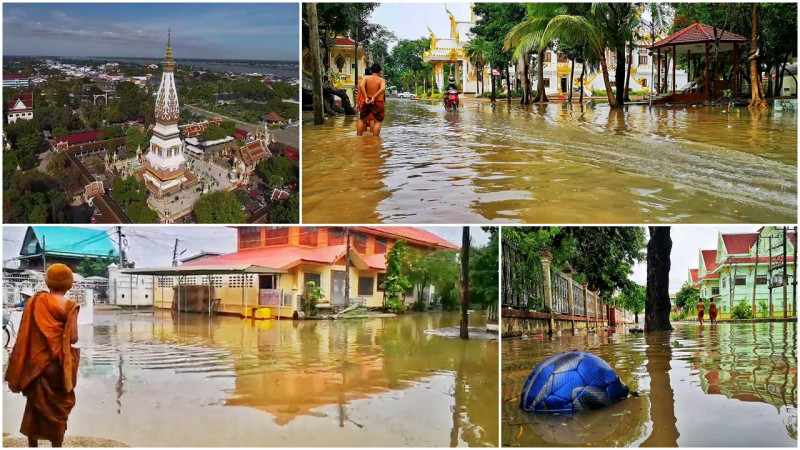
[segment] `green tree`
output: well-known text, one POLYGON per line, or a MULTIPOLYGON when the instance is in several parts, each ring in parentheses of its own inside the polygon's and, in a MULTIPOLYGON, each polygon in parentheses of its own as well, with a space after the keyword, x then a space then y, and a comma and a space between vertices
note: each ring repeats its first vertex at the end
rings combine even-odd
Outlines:
POLYGON ((678 293, 676 294, 675 303, 676 306, 685 310, 686 311, 691 310, 695 308, 700 298, 700 291, 694 287, 687 281, 682 286, 678 293))
POLYGON ((646 298, 646 287, 635 283, 631 282, 627 287, 623 289, 617 298, 619 306, 635 314, 635 323, 638 323, 638 314, 644 311, 646 298))
POLYGON ((433 285, 435 292, 438 292, 458 279, 458 265, 456 252, 444 250, 431 251, 420 252, 412 251, 406 251, 405 259, 403 262, 403 272, 407 277, 412 286, 416 286, 418 297, 416 301, 419 304, 423 304, 423 289, 433 285))
POLYGON ((393 245, 387 256, 387 271, 382 285, 386 298, 386 304, 387 308, 401 314, 405 310, 403 294, 412 286, 406 275, 403 274, 403 262, 406 250, 405 241, 399 239, 393 245))
POLYGON ((490 239, 488 244, 481 248, 476 248, 472 249, 472 256, 470 259, 470 300, 473 305, 480 305, 483 309, 493 304, 497 304, 499 297, 498 283, 499 271, 498 257, 499 237, 498 227, 481 227, 490 234, 490 239))
MULTIPOLYGON (((475 37, 483 38, 490 45, 486 58, 492 68, 500 70, 507 69, 512 60, 512 52, 504 50, 504 40, 513 27, 525 18, 525 6, 513 3, 476 3, 473 10, 477 17, 476 23, 471 30, 475 37)), ((496 83, 495 76, 491 76, 492 97, 492 102, 496 101, 496 83)))
POLYGON ((3 195, 4 205, 4 221, 8 223, 66 223, 69 219, 69 203, 66 194, 58 188, 58 182, 50 174, 35 170, 21 173, 17 176, 13 177, 10 189, 6 190, 3 195))
POLYGON ((478 36, 473 39, 471 39, 466 50, 466 55, 474 65, 476 77, 481 84, 481 88, 479 94, 483 96, 484 90, 484 69, 487 63, 489 54, 491 50, 490 45, 483 37, 478 36))
POLYGON ((145 141, 144 136, 140 130, 136 127, 130 127, 126 132, 126 149, 130 152, 135 152, 140 145, 143 149, 147 146, 147 141, 145 141))
POLYGON ((149 224, 156 223, 158 216, 157 212, 149 208, 146 202, 142 201, 137 201, 128 205, 127 214, 130 219, 136 223, 145 224, 149 224))
POLYGON ((284 183, 295 183, 298 179, 297 174, 297 170, 292 160, 286 157, 273 157, 262 161, 257 165, 256 170, 261 178, 264 180, 269 180, 272 176, 280 177, 284 183))
POLYGON ((115 262, 116 258, 114 258, 113 253, 110 251, 108 256, 95 258, 91 258, 85 257, 81 263, 76 268, 78 273, 83 277, 102 276, 107 276, 107 269, 109 265, 115 262))
POLYGON ((221 126, 214 124, 209 124, 204 130, 202 134, 202 139, 205 141, 213 141, 223 139, 228 136, 225 130, 221 126))
MULTIPOLYGON (((226 134, 228 136, 232 136, 234 135, 236 130, 236 126, 235 122, 231 121, 223 121, 221 127, 226 134)), ((263 85, 265 84, 258 81, 259 84, 263 85)))
POLYGON ((299 223, 299 195, 291 195, 288 199, 278 203, 270 210, 269 217, 270 223, 283 224, 294 224, 299 223))
POLYGON ((198 223, 244 223, 247 217, 243 209, 243 205, 239 200, 234 193, 226 191, 214 191, 200 197, 194 206, 194 216, 198 223))

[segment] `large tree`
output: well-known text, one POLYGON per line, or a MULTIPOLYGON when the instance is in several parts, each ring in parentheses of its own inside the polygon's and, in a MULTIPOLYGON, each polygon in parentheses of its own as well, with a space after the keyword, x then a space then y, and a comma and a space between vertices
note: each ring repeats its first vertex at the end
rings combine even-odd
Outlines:
POLYGON ((650 239, 647 245, 647 293, 645 311, 645 331, 658 331, 673 330, 669 318, 671 306, 669 296, 669 275, 671 264, 670 255, 672 247, 672 241, 670 235, 670 227, 649 226, 650 239))
POLYGON ((460 338, 465 339, 469 339, 468 322, 469 294, 469 267, 470 245, 470 230, 468 226, 464 226, 462 230, 461 266, 461 282, 460 286, 461 310, 460 338))
POLYGON ((678 293, 676 294, 675 303, 677 307, 687 310, 693 309, 697 304, 700 298, 700 291, 696 288, 695 288, 687 281, 682 286, 678 293))
POLYGON ((194 216, 198 223, 244 223, 247 217, 245 213, 242 209, 243 205, 239 200, 234 193, 226 191, 214 191, 200 197, 194 206, 194 216))
MULTIPOLYGON (((501 72, 517 59, 513 58, 513 52, 509 50, 504 50, 504 40, 513 27, 525 18, 525 5, 510 3, 476 3, 473 10, 477 17, 476 23, 471 30, 474 36, 482 38, 489 44, 486 60, 490 63, 491 69, 496 69, 501 72)), ((495 76, 491 75, 492 93, 491 97, 492 101, 496 101, 496 83, 495 76)))

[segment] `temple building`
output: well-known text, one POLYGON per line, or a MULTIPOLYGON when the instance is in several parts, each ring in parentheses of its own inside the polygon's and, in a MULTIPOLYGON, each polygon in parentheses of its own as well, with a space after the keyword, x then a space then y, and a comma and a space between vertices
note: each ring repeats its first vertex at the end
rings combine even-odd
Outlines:
POLYGON ((32 120, 34 115, 33 94, 31 93, 17 93, 19 94, 14 94, 13 99, 7 102, 7 123, 10 124, 14 123, 18 120, 32 120))
MULTIPOLYGON (((355 42, 349 38, 344 36, 334 36, 330 48, 330 52, 327 56, 327 61, 323 61, 323 66, 327 65, 330 72, 334 72, 335 76, 330 80, 333 87, 343 89, 346 91, 351 103, 355 102, 355 83, 356 61, 359 74, 359 78, 363 77, 364 70, 367 66, 367 55, 365 54, 362 46, 358 46, 358 62, 354 57, 355 42)), ((303 66, 302 76, 303 88, 311 90, 311 73, 310 69, 312 66, 311 53, 308 48, 303 48, 303 66)), ((320 58, 325 59, 327 55, 323 54, 320 58)))
POLYGON ((155 115, 156 122, 150 142, 149 151, 146 155, 144 178, 149 192, 157 198, 178 191, 184 187, 197 182, 196 177, 186 171, 186 160, 184 154, 184 144, 180 136, 178 125, 180 109, 174 75, 175 65, 171 49, 171 29, 170 31, 165 58, 163 62, 163 74, 156 98, 155 115))
MULTIPOLYGON (((449 37, 437 37, 429 27, 430 39, 430 48, 421 55, 425 62, 434 66, 435 81, 439 90, 443 90, 447 85, 447 78, 451 75, 450 68, 452 63, 454 70, 452 74, 464 93, 478 93, 479 78, 475 75, 475 68, 470 60, 466 55, 466 50, 472 37, 471 30, 477 19, 473 10, 469 21, 457 21, 449 10, 446 10, 449 15, 450 23, 449 37)), ((487 64, 484 70, 484 83, 490 82, 490 68, 487 64)))

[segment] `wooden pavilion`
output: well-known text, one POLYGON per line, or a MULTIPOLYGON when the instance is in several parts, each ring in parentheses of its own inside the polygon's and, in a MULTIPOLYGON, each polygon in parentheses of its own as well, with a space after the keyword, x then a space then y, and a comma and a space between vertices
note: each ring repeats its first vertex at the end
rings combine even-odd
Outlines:
MULTIPOLYGON (((688 27, 664 38, 648 48, 654 53, 657 63, 657 75, 660 79, 656 83, 658 95, 657 99, 662 101, 679 102, 698 102, 712 99, 712 93, 708 87, 710 54, 716 41, 715 36, 715 28, 701 23, 694 23, 688 27), (700 65, 696 65, 693 73, 691 63, 687 71, 688 79, 690 83, 689 87, 679 92, 676 88, 676 57, 680 54, 686 54, 687 61, 691 61, 692 54, 705 54, 705 64, 704 73, 700 73, 700 65), (671 63, 671 93, 669 79, 670 65, 671 63), (662 60, 664 69, 662 74, 662 60)), ((714 98, 723 90, 732 89, 734 98, 741 88, 741 74, 738 69, 738 61, 741 45, 746 42, 746 38, 720 29, 716 29, 716 34, 719 38, 719 54, 733 51, 733 73, 729 80, 714 80, 714 98)))

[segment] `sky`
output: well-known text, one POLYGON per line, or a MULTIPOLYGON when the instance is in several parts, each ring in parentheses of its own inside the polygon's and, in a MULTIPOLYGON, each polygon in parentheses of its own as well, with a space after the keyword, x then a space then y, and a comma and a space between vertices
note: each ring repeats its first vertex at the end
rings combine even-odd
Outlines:
MULTIPOLYGON (((450 20, 445 8, 450 10, 457 21, 469 21, 471 17, 470 4, 465 2, 454 3, 383 3, 374 10, 370 18, 371 22, 385 26, 400 39, 416 39, 422 37, 429 37, 428 26, 433 30, 437 37, 450 37, 450 20)), ((393 47, 394 42, 389 46, 393 47)))
MULTIPOLYGON (((123 233, 128 243, 128 258, 136 262, 136 268, 171 266, 175 238, 179 239, 179 251, 185 251, 179 260, 194 255, 203 251, 225 253, 235 252, 237 245, 236 239, 237 233, 235 229, 223 226, 155 226, 139 227, 123 226, 123 233)), ((7 226, 3 227, 3 260, 5 261, 18 256, 27 226, 7 226)), ((460 246, 462 227, 427 226, 422 227, 460 246)), ((472 242, 476 245, 485 245, 490 237, 478 227, 471 227, 472 242)), ((112 240, 116 243, 115 227, 99 226, 98 229, 112 230, 112 240)))
POLYGON ((299 44, 299 7, 297 3, 171 3, 130 3, 108 4, 86 3, 42 3, 36 4, 4 3, 3 8, 3 55, 56 56, 163 57, 166 49, 168 27, 172 27, 172 45, 174 58, 247 59, 297 61, 299 44))

